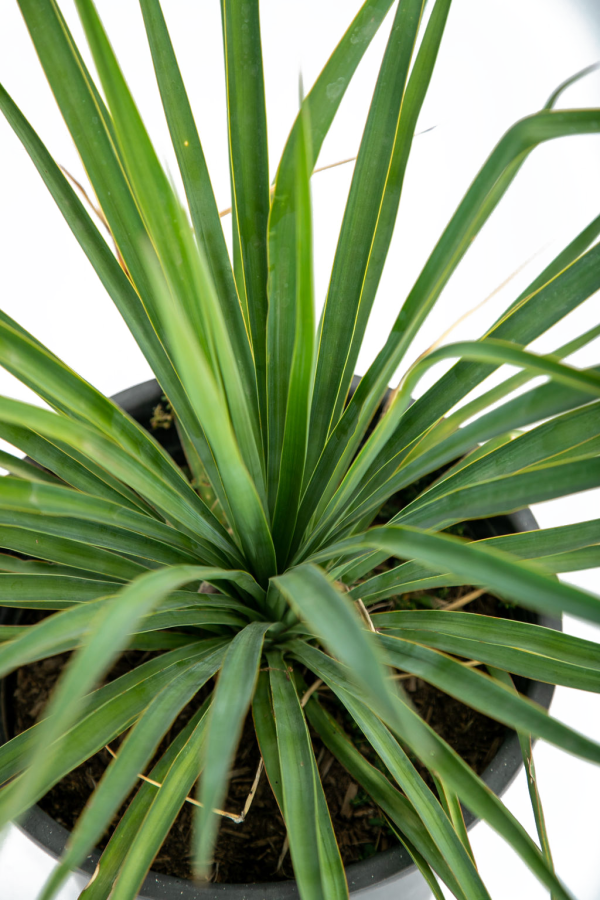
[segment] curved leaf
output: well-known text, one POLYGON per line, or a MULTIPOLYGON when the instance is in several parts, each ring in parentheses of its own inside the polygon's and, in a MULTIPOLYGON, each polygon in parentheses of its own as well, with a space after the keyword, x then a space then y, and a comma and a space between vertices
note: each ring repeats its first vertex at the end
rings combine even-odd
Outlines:
POLYGON ((76 868, 95 845, 138 780, 138 773, 143 772, 153 756, 161 739, 170 728, 182 709, 215 673, 221 665, 225 650, 221 648, 201 661, 194 662, 153 698, 119 747, 118 755, 109 765, 70 835, 68 845, 62 855, 59 864, 52 872, 38 900, 51 900, 72 869, 76 868))
POLYGON ((37 482, 47 484, 60 484, 60 480, 56 476, 33 464, 3 451, 0 451, 0 467, 5 469, 13 476, 32 482, 37 482))
MULTIPOLYGON (((142 825, 158 789, 150 782, 143 782, 121 818, 107 846, 103 852, 94 876, 80 895, 80 900, 107 900, 119 869, 134 839, 142 825)), ((196 727, 207 711, 211 699, 210 695, 187 725, 183 728, 151 771, 149 777, 154 781, 162 783, 176 757, 186 744, 196 727)))
POLYGON ((311 140, 309 171, 313 170, 325 138, 356 69, 392 4, 392 0, 365 0, 324 67, 304 101, 287 140, 277 171, 268 225, 268 283, 269 305, 267 324, 268 364, 267 372, 268 384, 269 496, 274 502, 285 424, 290 370, 295 328, 295 311, 288 298, 296 296, 296 250, 295 217, 289 214, 289 207, 294 195, 294 174, 297 142, 301 133, 303 118, 307 116, 311 126, 311 140))
MULTIPOLYGON (((596 246, 577 259, 600 231, 600 216, 571 243, 518 299, 509 312, 502 315, 486 336, 528 344, 580 304, 600 287, 600 247, 596 246)), ((328 442, 306 491, 299 519, 299 538, 316 509, 319 513, 329 501, 332 487, 336 487, 358 444, 347 458, 343 455, 350 439, 361 440, 383 398, 400 360, 412 338, 404 328, 405 304, 384 347, 358 386, 328 442)), ((567 130, 578 120, 578 114, 546 113, 518 122, 502 139, 475 180, 447 228, 409 296, 414 307, 421 309, 411 328, 420 327, 420 317, 428 311, 429 280, 435 297, 459 259, 452 256, 452 265, 444 270, 444 278, 438 282, 434 275, 441 260, 449 254, 454 241, 460 242, 463 228, 477 230, 484 222, 474 211, 491 185, 497 185, 498 169, 502 169, 507 156, 513 151, 520 160, 521 144, 529 133, 543 135, 550 126, 567 130)), ((373 474, 392 459, 390 476, 415 440, 497 367, 474 363, 462 362, 456 365, 407 411, 402 420, 402 426, 373 465, 373 474)), ((586 111, 585 128, 598 115, 592 111, 586 111)))
POLYGON ((194 231, 205 253, 217 294, 231 335, 236 357, 241 367, 248 402, 257 408, 256 377, 250 342, 236 288, 227 249, 204 155, 185 88, 158 0, 143 0, 141 6, 163 105, 184 185, 194 231))
MULTIPOLYGON (((481 541, 482 546, 496 547, 522 559, 533 561, 547 572, 553 573, 570 571, 569 560, 572 552, 589 549, 600 543, 600 519, 582 523, 488 538, 481 541)), ((425 588, 464 583, 452 575, 432 575, 432 568, 411 561, 374 576, 351 589, 352 597, 360 597, 367 603, 420 588, 414 585, 422 583, 425 588)), ((352 580, 361 576, 360 570, 354 577, 355 565, 346 571, 352 572, 352 580)), ((364 564, 367 571, 374 564, 368 560, 364 564)))
POLYGON ((306 705, 306 712, 308 719, 330 751, 342 764, 391 820, 402 833, 402 839, 408 838, 411 843, 427 861, 456 897, 464 900, 465 895, 448 865, 410 802, 406 797, 397 790, 379 770, 364 758, 336 720, 322 707, 313 694, 306 705))
MULTIPOLYGON (((323 864, 320 851, 320 834, 322 827, 332 831, 328 814, 324 815, 319 800, 320 779, 306 722, 295 687, 286 669, 281 653, 273 651, 268 656, 272 697, 281 772, 284 821, 287 827, 294 870, 302 895, 309 900, 324 900, 348 896, 345 874, 337 851, 337 866, 329 868, 323 864)), ((334 836, 333 845, 337 847, 334 836)))
POLYGON ((267 226, 270 206, 266 116, 258 0, 221 0, 227 99, 229 149, 232 191, 233 223, 239 245, 242 283, 238 289, 246 298, 249 331, 251 335, 261 420, 266 424, 266 329, 268 302, 267 297, 267 226))
POLYGON ((68 516, 123 529, 163 542, 189 554, 201 554, 201 545, 173 527, 104 499, 78 491, 74 491, 56 484, 36 484, 4 476, 0 481, 0 507, 5 509, 20 510, 59 517, 68 516))
MULTIPOLYGON (((135 632, 137 623, 154 609, 170 591, 201 576, 199 566, 178 566, 147 573, 124 588, 114 597, 94 602, 99 608, 91 622, 88 637, 84 645, 76 652, 62 675, 50 701, 46 716, 41 723, 28 759, 27 777, 17 779, 5 788, 0 797, 0 821, 5 823, 18 815, 34 801, 41 786, 51 770, 55 758, 62 750, 65 732, 75 723, 79 712, 84 709, 84 696, 106 672, 121 650, 128 646, 130 633, 135 632)), ((93 604, 87 605, 60 613, 56 618, 83 615, 93 604)))
POLYGON ((152 862, 201 770, 207 723, 207 713, 205 713, 179 749, 163 779, 161 786, 156 793, 140 827, 133 841, 127 848, 127 854, 119 872, 111 894, 111 900, 130 900, 137 895, 146 874, 152 862))
MULTIPOLYGON (((19 530, 26 529, 39 536, 47 536, 52 535, 91 547, 113 550, 122 555, 128 555, 144 561, 146 567, 152 567, 156 562, 173 565, 199 562, 197 555, 186 553, 154 539, 137 535, 124 529, 109 527, 101 523, 64 516, 48 516, 42 513, 7 509, 0 506, 0 536, 5 526, 13 526, 19 530)), ((76 564, 83 568, 89 568, 90 565, 76 564)), ((64 563, 64 558, 56 560, 64 563)))
POLYGON ((93 456, 94 460, 160 507, 171 517, 228 555, 233 549, 231 543, 218 532, 210 525, 198 511, 174 493, 172 489, 155 478, 152 472, 114 443, 88 426, 48 411, 14 400, 0 397, 0 415, 5 421, 37 431, 51 439, 57 439, 71 445, 87 456, 93 456))
POLYGON ((600 622, 600 602, 598 598, 542 574, 533 565, 513 559, 510 555, 491 546, 484 546, 479 542, 470 542, 448 535, 431 534, 408 526, 388 526, 370 530, 367 534, 335 545, 335 554, 348 550, 372 547, 385 550, 386 554, 406 558, 413 558, 435 569, 441 567, 453 572, 468 583, 484 583, 502 596, 516 601, 523 606, 545 613, 566 613, 594 622, 600 622))
MULTIPOLYGON (((373 613, 372 620, 377 629, 396 631, 401 637, 404 630, 419 631, 423 635, 430 635, 433 640, 454 636, 462 640, 482 645, 482 651, 487 644, 523 651, 531 657, 534 665, 537 656, 540 662, 545 659, 582 670, 581 675, 597 676, 600 672, 600 660, 597 644, 550 628, 529 623, 463 612, 428 610, 373 613)), ((467 654, 457 653, 462 656, 469 658, 467 654)), ((428 638, 420 643, 427 643, 428 638)))
POLYGON ((519 731, 530 733, 585 759, 596 762, 600 762, 600 745, 569 728, 547 714, 543 708, 531 701, 513 692, 483 673, 464 665, 445 654, 421 645, 403 637, 380 635, 377 640, 385 650, 388 662, 396 667, 425 680, 477 710, 519 731))
MULTIPOLYGON (((600 373, 588 370, 579 370, 564 364, 550 356, 539 356, 508 342, 491 339, 485 339, 477 342, 466 341, 439 347, 415 364, 405 377, 388 410, 358 454, 308 542, 307 547, 313 549, 335 520, 339 513, 359 489, 362 480, 381 450, 393 435, 398 424, 409 405, 412 391, 425 371, 442 359, 461 357, 516 365, 535 373, 548 375, 559 383, 580 389, 596 397, 600 397, 600 373)), ((305 557, 305 550, 299 558, 305 557)))
POLYGON ((29 556, 43 559, 106 576, 113 580, 128 581, 145 572, 145 567, 116 553, 89 546, 78 541, 42 533, 35 530, 1 524, 0 529, 0 545, 5 549, 9 549, 29 556))
MULTIPOLYGON (((174 678, 189 659, 201 657, 226 644, 225 640, 211 638, 161 654, 157 657, 141 664, 135 669, 96 690, 87 697, 77 723, 66 734, 66 740, 61 753, 55 756, 45 783, 35 799, 40 797, 63 777, 130 727, 155 694, 174 678)), ((4 783, 23 770, 40 731, 40 722, 0 747, 0 783, 4 783)))
POLYGON ((401 188, 419 111, 430 79, 449 8, 448 1, 436 4, 411 76, 411 91, 406 87, 424 7, 423 0, 399 3, 384 55, 359 150, 342 224, 320 328, 319 349, 316 367, 313 412, 311 419, 311 446, 308 471, 312 471, 329 434, 341 415, 391 239, 400 198, 401 188))
POLYGON ((196 865, 199 872, 205 875, 211 864, 214 844, 216 840, 218 825, 213 809, 222 805, 226 792, 230 770, 242 731, 246 714, 251 703, 257 678, 265 634, 272 623, 255 622, 248 625, 233 638, 222 665, 208 721, 206 738, 205 765, 199 788, 199 799, 202 804, 197 821, 196 865))
MULTIPOLYGON (((410 706, 396 700, 397 715, 402 721, 397 736, 417 753, 424 764, 444 779, 474 814, 488 822, 511 845, 540 881, 552 890, 560 900, 573 900, 558 880, 537 846, 520 824, 495 795, 467 765, 410 706)), ((349 670, 315 648, 300 641, 294 641, 291 646, 295 656, 303 661, 319 677, 333 689, 340 688, 346 692, 350 692, 370 711, 370 697, 360 690, 356 691, 351 687, 352 679, 349 670)), ((392 722, 385 722, 394 730, 392 722)))

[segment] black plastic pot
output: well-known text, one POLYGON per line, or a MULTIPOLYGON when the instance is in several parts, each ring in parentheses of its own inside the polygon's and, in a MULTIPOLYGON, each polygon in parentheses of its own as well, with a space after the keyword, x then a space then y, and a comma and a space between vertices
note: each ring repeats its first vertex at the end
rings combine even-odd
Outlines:
MULTIPOLYGON (((429 890, 404 848, 399 846, 347 867, 347 874, 350 891, 368 900, 420 900, 430 896, 429 890)), ((217 884, 197 889, 191 882, 169 876, 150 873, 143 885, 140 900, 290 900, 299 896, 295 881, 234 885, 217 884)), ((498 796, 504 792, 517 774, 522 764, 521 752, 516 734, 509 731, 495 756, 482 775, 484 781, 498 796)), ((35 805, 18 823, 28 836, 53 856, 59 858, 70 833, 35 805)), ((117 394, 113 399, 140 423, 147 426, 162 393, 154 379, 117 394)), ((477 524, 478 537, 484 538, 496 535, 537 529, 538 525, 528 509, 510 515, 489 519, 477 524)), ((554 685, 529 681, 526 695, 548 710, 554 691, 554 685)), ((179 463, 183 462, 183 455, 174 429, 152 432, 179 463)), ((94 850, 80 867, 89 877, 94 871, 100 854, 94 850)), ((8 740, 5 710, 6 698, 2 689, 2 716, 0 720, 0 745, 8 740)), ((562 628, 560 620, 546 616, 533 616, 533 620, 541 625, 557 629, 562 628)), ((0 608, 0 624, 9 624, 13 615, 13 610, 0 608)), ((474 824, 475 818, 467 811, 465 818, 469 828, 474 824)))

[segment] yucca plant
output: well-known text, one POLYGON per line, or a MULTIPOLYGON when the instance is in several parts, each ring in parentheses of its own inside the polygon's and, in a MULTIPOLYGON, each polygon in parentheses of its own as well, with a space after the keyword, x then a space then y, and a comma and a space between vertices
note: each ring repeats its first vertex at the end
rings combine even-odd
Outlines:
POLYGON ((554 110, 558 89, 544 109, 516 123, 493 150, 433 249, 373 364, 351 392, 353 374, 391 239, 416 126, 449 12, 450 0, 403 0, 366 0, 301 105, 272 184, 268 168, 258 0, 222 0, 232 196, 232 265, 200 141, 158 0, 140 0, 161 97, 186 195, 179 198, 156 154, 92 1, 75 0, 99 79, 89 73, 55 0, 18 0, 26 25, 97 199, 100 224, 9 96, 0 88, 1 107, 152 368, 176 422, 188 464, 185 473, 146 430, 4 314, 0 312, 0 363, 41 397, 52 409, 0 398, 0 436, 27 454, 33 463, 2 452, 0 463, 10 474, 0 480, 1 604, 48 613, 38 624, 1 627, 0 674, 67 650, 73 651, 41 722, 0 748, 0 826, 18 817, 69 771, 113 741, 123 737, 41 896, 48 900, 96 844, 149 765, 179 714, 203 688, 207 698, 158 759, 124 813, 82 898, 133 900, 185 799, 198 783, 193 849, 198 879, 209 875, 229 773, 250 709, 266 773, 286 824, 293 868, 303 900, 344 898, 349 892, 312 745, 315 733, 375 800, 439 898, 438 877, 459 900, 488 898, 470 849, 460 803, 499 832, 557 899, 570 897, 554 872, 534 775, 529 780, 542 850, 474 772, 418 714, 394 673, 414 675, 518 731, 531 772, 531 737, 600 763, 600 746, 565 726, 515 690, 512 675, 593 691, 600 691, 600 658, 595 644, 535 624, 430 607, 369 613, 378 602, 419 590, 469 584, 532 611, 600 622, 600 600, 555 578, 555 574, 600 564, 600 520, 478 541, 446 533, 452 527, 600 485, 600 369, 577 369, 562 361, 600 333, 598 324, 546 356, 524 349, 600 288, 600 216, 572 241, 517 298, 480 340, 441 345, 420 358, 392 393, 386 393, 397 369, 462 257, 504 194, 530 150, 553 137, 600 132, 600 109, 554 110), (354 170, 323 313, 317 324, 314 314, 310 177, 345 90, 378 27, 388 14, 394 17, 354 170), (387 774, 362 755, 318 693, 322 686, 369 741, 387 774), (103 684, 117 656, 127 648, 157 651, 129 674, 103 684), (442 359, 457 362, 413 404, 410 396, 425 371, 442 359), (457 408, 461 400, 506 362, 518 373, 457 408), (418 481, 416 499, 373 526, 388 499, 418 481), (415 765, 417 759, 434 776, 435 792, 415 765))

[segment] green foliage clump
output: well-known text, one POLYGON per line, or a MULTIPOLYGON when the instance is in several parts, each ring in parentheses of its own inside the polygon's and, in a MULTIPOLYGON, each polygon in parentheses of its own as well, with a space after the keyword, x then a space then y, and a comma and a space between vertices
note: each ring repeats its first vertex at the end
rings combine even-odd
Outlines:
MULTIPOLYGON (((569 896, 554 873, 534 777, 529 780, 543 852, 483 783, 419 715, 391 669, 423 680, 520 732, 600 763, 600 746, 550 717, 513 688, 512 675, 598 692, 600 668, 597 646, 548 628, 443 608, 446 588, 477 586, 526 609, 600 622, 599 600, 554 578, 555 574, 599 564, 600 521, 473 541, 465 524, 600 485, 600 372, 562 362, 600 332, 597 324, 548 356, 525 348, 600 288, 600 217, 579 234, 514 301, 482 339, 439 346, 417 361, 386 401, 387 387, 452 274, 529 153, 547 139, 600 132, 600 109, 554 110, 553 103, 515 124, 492 151, 430 254, 379 353, 350 397, 351 382, 391 240, 416 126, 445 27, 451 0, 404 0, 365 0, 299 109, 272 183, 268 165, 258 0, 222 0, 232 194, 233 263, 230 259, 197 128, 158 0, 139 0, 164 108, 185 191, 179 198, 147 134, 92 0, 75 0, 99 82, 89 73, 54 0, 19 0, 20 9, 113 240, 107 243, 64 174, 7 93, 0 87, 0 105, 153 370, 166 400, 151 434, 5 315, 0 313, 0 364, 38 393, 50 409, 0 397, 0 435, 38 465, 3 452, 0 463, 10 474, 0 480, 0 582, 3 607, 42 609, 50 614, 36 625, 0 628, 0 675, 59 652, 74 651, 41 722, 0 749, 0 825, 20 816, 60 778, 114 739, 124 736, 41 896, 48 900, 96 844, 181 712, 207 684, 210 696, 164 752, 124 813, 83 899, 133 900, 185 799, 198 783, 193 850, 198 877, 209 875, 229 773, 249 709, 268 778, 286 824, 293 868, 303 900, 347 897, 347 882, 313 750, 314 732, 344 766, 382 813, 375 823, 396 832, 437 894, 436 874, 460 900, 489 897, 472 857, 460 803, 488 822, 507 840, 556 899, 569 896), (354 170, 321 321, 314 319, 310 178, 347 86, 384 17, 394 17, 354 170), (178 431, 187 462, 182 469, 155 439, 167 411, 178 431), (155 651, 132 672, 104 685, 104 676, 125 648, 155 651), (354 741, 303 680, 325 684, 361 739, 354 741), (464 406, 456 406, 503 363, 519 372, 464 406), (422 375, 439 360, 456 361, 412 406, 410 398, 422 375), (427 609, 410 598, 435 589, 439 608, 427 609), (414 765, 417 760, 435 776, 435 794, 414 765)), ((522 736, 525 760, 530 761, 530 740, 522 736)))

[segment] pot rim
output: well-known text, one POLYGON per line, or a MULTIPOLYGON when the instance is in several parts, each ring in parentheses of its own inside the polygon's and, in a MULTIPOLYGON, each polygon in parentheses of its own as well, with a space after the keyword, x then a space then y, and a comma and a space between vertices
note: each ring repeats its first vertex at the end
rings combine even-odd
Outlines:
MULTIPOLYGON (((289 900, 300 897, 295 880, 279 882, 242 884, 213 884, 198 888, 190 881, 172 876, 155 873, 151 870, 143 884, 138 900, 289 900)), ((386 882, 396 883, 415 874, 417 869, 406 849, 400 844, 368 859, 348 864, 346 871, 350 894, 372 887, 381 886, 386 882)), ((17 825, 31 840, 57 860, 61 855, 71 833, 36 805, 27 811, 17 825)), ((522 755, 516 732, 509 732, 481 777, 488 787, 499 797, 503 794, 516 777, 522 765, 522 755)), ((156 380, 152 379, 115 394, 112 399, 134 418, 142 417, 147 410, 157 404, 162 392, 156 380)), ((529 508, 496 519, 507 521, 514 532, 536 530, 540 528, 529 508)), ((525 695, 548 710, 555 690, 552 684, 530 681, 525 695)), ((77 869, 84 877, 93 875, 100 857, 99 851, 93 850, 77 869)), ((557 630, 562 630, 561 618, 539 615, 536 623, 557 630)), ((478 820, 469 810, 465 810, 465 822, 470 829, 478 820)), ((4 722, 0 720, 0 745, 6 741, 4 722)))

